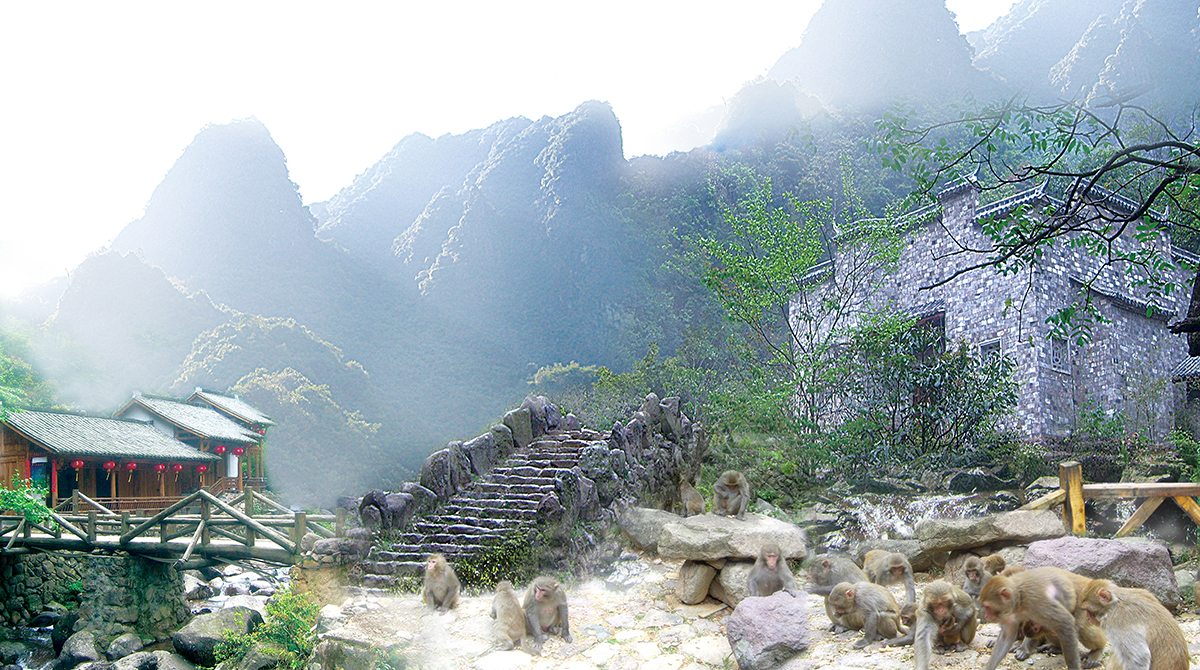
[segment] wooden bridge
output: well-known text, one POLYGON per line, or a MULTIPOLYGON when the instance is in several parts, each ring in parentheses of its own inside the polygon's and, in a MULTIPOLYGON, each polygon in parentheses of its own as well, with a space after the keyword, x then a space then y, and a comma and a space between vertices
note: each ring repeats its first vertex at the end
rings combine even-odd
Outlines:
POLYGON ((1069 534, 1082 535, 1086 533, 1085 514, 1085 499, 1135 498, 1144 500, 1141 504, 1116 533, 1116 537, 1127 536, 1141 526, 1166 499, 1170 498, 1196 523, 1200 526, 1200 508, 1195 499, 1200 493, 1200 483, 1105 483, 1083 484, 1082 469, 1080 463, 1072 461, 1061 463, 1059 472, 1060 488, 1022 506, 1022 510, 1044 510, 1061 503, 1063 507, 1062 515, 1064 528, 1069 534))
POLYGON ((77 492, 58 509, 51 510, 50 519, 43 523, 30 522, 23 516, 0 516, 0 554, 39 551, 76 551, 111 550, 175 561, 179 568, 193 567, 216 560, 237 560, 252 559, 283 565, 295 564, 300 554, 301 538, 309 531, 325 537, 342 537, 345 524, 344 512, 335 515, 313 515, 292 511, 250 488, 227 502, 203 489, 175 501, 153 515, 143 511, 115 511, 77 492))

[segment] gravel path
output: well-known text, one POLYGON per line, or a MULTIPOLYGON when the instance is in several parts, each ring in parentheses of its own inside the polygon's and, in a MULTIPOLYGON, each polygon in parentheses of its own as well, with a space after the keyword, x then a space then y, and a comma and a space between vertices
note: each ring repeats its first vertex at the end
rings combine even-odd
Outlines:
MULTIPOLYGON (((568 644, 555 635, 547 640, 540 657, 520 651, 492 651, 491 594, 463 597, 455 611, 438 615, 423 606, 416 595, 392 596, 356 596, 342 606, 345 622, 332 636, 387 645, 400 642, 414 666, 427 670, 697 670, 738 668, 724 634, 724 621, 731 609, 712 598, 697 606, 683 605, 674 595, 674 579, 681 563, 628 553, 613 575, 569 586, 571 628, 575 642, 568 644)), ((785 670, 900 669, 913 667, 912 647, 891 648, 876 644, 862 651, 851 647, 861 633, 831 634, 821 597, 806 597, 810 627, 815 632, 812 650, 790 663, 785 670)), ((933 667, 978 670, 986 664, 990 651, 985 645, 1000 632, 995 624, 983 625, 969 651, 934 656, 933 667)), ((1063 668, 1061 657, 1036 654, 1023 663, 1010 656, 1000 668, 1063 668)), ((1196 660, 1200 648, 1200 618, 1191 610, 1178 617, 1196 660)), ((896 590, 899 601, 903 598, 902 588, 896 590)))

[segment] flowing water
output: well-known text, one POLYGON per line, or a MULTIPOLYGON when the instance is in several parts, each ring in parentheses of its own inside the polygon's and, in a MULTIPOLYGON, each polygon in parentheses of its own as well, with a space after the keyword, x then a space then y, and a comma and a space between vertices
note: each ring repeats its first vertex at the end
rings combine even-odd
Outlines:
POLYGON ((8 629, 0 628, 0 645, 6 646, 20 644, 23 648, 17 659, 17 667, 30 670, 41 670, 51 667, 55 658, 51 637, 52 628, 24 628, 8 629))
POLYGON ((1008 492, 989 492, 972 494, 856 494, 843 496, 828 492, 824 497, 830 507, 836 510, 838 530, 824 535, 822 544, 833 550, 846 550, 867 539, 914 539, 917 525, 927 519, 967 518, 1015 509, 1022 503, 1017 496, 1008 492))

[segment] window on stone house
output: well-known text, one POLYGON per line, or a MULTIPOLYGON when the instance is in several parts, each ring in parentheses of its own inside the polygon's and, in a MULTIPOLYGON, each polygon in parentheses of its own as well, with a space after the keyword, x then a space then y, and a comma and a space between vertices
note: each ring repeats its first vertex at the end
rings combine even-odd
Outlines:
POLYGON ((1059 372, 1070 373, 1069 346, 1068 340, 1064 338, 1052 337, 1050 341, 1050 360, 1052 369, 1059 372))
POLYGON ((1001 340, 999 338, 992 340, 983 342, 978 345, 979 361, 986 363, 1000 357, 1002 353, 1001 348, 1001 340))
POLYGON ((918 355, 919 360, 927 361, 944 353, 946 349, 945 322, 946 313, 941 311, 921 318, 914 325, 914 330, 920 330, 932 336, 929 343, 918 355))

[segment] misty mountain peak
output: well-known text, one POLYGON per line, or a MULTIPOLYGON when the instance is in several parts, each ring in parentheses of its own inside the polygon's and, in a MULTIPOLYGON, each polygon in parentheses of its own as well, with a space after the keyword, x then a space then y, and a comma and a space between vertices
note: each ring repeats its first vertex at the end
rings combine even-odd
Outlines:
POLYGON ((778 81, 793 81, 803 90, 818 97, 823 103, 839 108, 854 108, 870 112, 889 107, 896 99, 923 100, 941 100, 967 92, 986 95, 997 88, 996 83, 971 65, 972 51, 943 0, 825 0, 808 25, 799 46, 785 53, 769 71, 769 76, 778 81))

